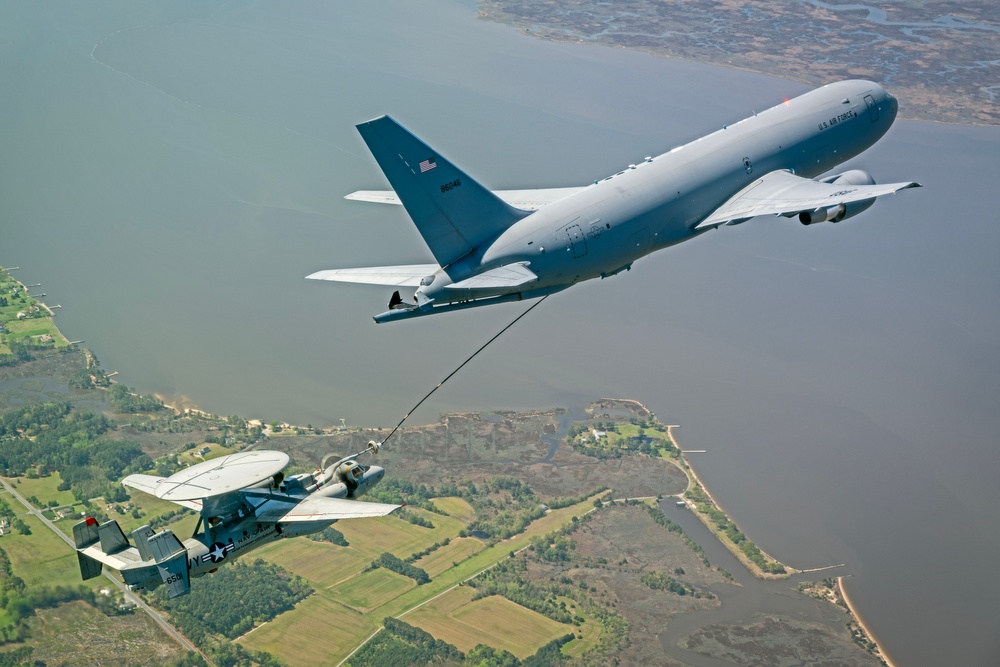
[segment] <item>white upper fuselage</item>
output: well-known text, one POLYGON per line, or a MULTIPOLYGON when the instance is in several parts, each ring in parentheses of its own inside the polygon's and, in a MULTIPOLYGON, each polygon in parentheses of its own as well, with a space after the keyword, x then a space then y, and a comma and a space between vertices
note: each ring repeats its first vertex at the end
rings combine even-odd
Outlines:
MULTIPOLYGON (((480 272, 524 261, 539 280, 518 290, 529 296, 621 270, 648 253, 700 235, 705 229, 694 228, 728 199, 763 174, 785 169, 811 179, 865 150, 885 134, 896 116, 897 101, 875 82, 852 80, 829 84, 653 158, 643 160, 576 193, 552 203, 518 221, 482 249, 437 272, 432 283, 418 289, 418 294, 437 303, 483 297, 483 289, 472 292, 447 287, 480 272)), ((497 294, 513 291, 498 289, 497 294)))

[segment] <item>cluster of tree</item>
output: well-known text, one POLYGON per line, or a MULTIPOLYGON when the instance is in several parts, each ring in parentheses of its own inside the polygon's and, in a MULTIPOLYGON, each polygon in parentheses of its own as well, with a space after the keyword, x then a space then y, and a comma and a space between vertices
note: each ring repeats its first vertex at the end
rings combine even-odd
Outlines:
POLYGON ((193 514, 193 510, 184 507, 180 507, 154 517, 149 522, 150 529, 157 530, 186 516, 193 514))
POLYGON ((349 543, 341 532, 330 526, 321 531, 307 535, 308 539, 319 542, 328 542, 335 545, 344 547, 349 546, 349 543))
POLYGON ((539 613, 557 622, 580 625, 584 620, 568 610, 564 602, 557 601, 557 596, 572 597, 574 593, 570 586, 550 582, 543 584, 526 580, 527 563, 525 558, 511 558, 503 561, 469 581, 467 585, 475 589, 474 599, 479 599, 493 595, 499 595, 515 603, 539 613))
POLYGON ((643 574, 641 578, 642 583, 654 590, 665 590, 681 596, 691 595, 695 597, 701 597, 701 594, 692 587, 682 583, 667 574, 655 571, 651 571, 643 574))
POLYGON ((353 667, 383 667, 387 665, 452 665, 457 666, 465 664, 465 655, 454 646, 441 640, 437 640, 427 632, 392 617, 388 617, 383 620, 384 630, 376 635, 349 659, 348 666, 353 667))
POLYGON ((12 352, 0 354, 0 366, 12 366, 32 360, 33 356, 31 354, 29 345, 23 341, 9 340, 5 343, 12 352))
POLYGON ((563 645, 574 639, 574 634, 569 634, 549 642, 532 655, 522 661, 508 651, 494 648, 484 644, 479 644, 467 654, 463 654, 457 647, 441 640, 437 640, 427 632, 392 617, 387 617, 383 622, 384 628, 351 657, 347 664, 351 667, 383 667, 387 665, 440 665, 458 667, 556 667, 568 663, 569 659, 562 655, 561 650, 563 645))
POLYGON ((312 593, 313 589, 304 580, 276 565, 257 559, 249 563, 239 561, 221 568, 210 579, 194 579, 189 595, 168 599, 164 587, 156 588, 158 603, 169 612, 176 627, 199 646, 211 640, 210 633, 233 639, 249 631, 258 624, 271 620, 312 593))
POLYGON ((11 650, 0 652, 0 667, 45 667, 46 662, 39 660, 33 660, 31 657, 35 648, 28 646, 23 646, 11 650))
POLYGON ((519 479, 512 477, 495 477, 485 484, 481 490, 470 484, 460 495, 470 503, 476 512, 476 519, 460 534, 464 535, 479 533, 494 542, 511 537, 524 531, 529 524, 545 514, 544 506, 531 489, 519 479))
POLYGON ((585 492, 577 496, 569 496, 556 498, 547 502, 547 506, 552 510, 559 509, 580 503, 584 501, 591 496, 597 494, 610 490, 611 487, 603 486, 594 490, 585 492))
POLYGON ((709 517, 719 533, 723 534, 743 552, 749 560, 759 567, 764 572, 775 574, 784 574, 786 571, 783 565, 771 559, 766 558, 757 546, 746 537, 727 516, 713 504, 699 484, 693 484, 687 493, 688 497, 698 503, 698 509, 709 517))
POLYGON ((684 540, 685 544, 701 558, 703 563, 706 567, 710 567, 710 563, 704 553, 702 547, 693 541, 683 530, 679 525, 671 521, 658 507, 644 504, 649 514, 655 523, 665 528, 669 531, 680 535, 684 540))
POLYGON ((370 564, 369 569, 373 569, 381 567, 413 579, 419 586, 431 582, 431 579, 426 571, 398 558, 389 552, 384 552, 370 564))
POLYGON ((162 401, 151 395, 141 395, 132 391, 129 387, 116 383, 110 388, 110 398, 113 409, 118 413, 145 413, 158 411, 164 408, 162 401))
POLYGON ((401 509, 394 513, 395 517, 406 521, 411 524, 427 528, 434 528, 434 524, 429 520, 415 513, 404 510, 406 509, 401 509))
POLYGON ((533 539, 531 544, 530 549, 539 560, 551 562, 568 562, 571 557, 570 553, 575 547, 575 543, 566 534, 557 534, 553 539, 537 537, 533 539))
POLYGON ((0 499, 0 517, 6 518, 10 526, 19 533, 23 535, 31 535, 31 528, 18 516, 4 500, 0 499))
POLYGON ((418 507, 439 514, 443 514, 429 499, 450 494, 436 491, 434 487, 423 484, 415 484, 409 481, 393 477, 384 479, 375 489, 366 493, 373 501, 394 504, 401 504, 418 507))
POLYGON ((432 545, 421 551, 413 553, 404 560, 408 563, 413 563, 431 553, 444 546, 447 546, 450 542, 450 538, 445 538, 445 539, 432 545))

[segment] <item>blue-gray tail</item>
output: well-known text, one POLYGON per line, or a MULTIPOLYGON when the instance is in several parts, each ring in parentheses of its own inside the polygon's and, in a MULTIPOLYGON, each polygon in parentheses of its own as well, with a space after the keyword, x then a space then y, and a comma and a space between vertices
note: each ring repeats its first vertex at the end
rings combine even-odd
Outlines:
POLYGON ((383 116, 356 126, 364 140, 440 266, 445 267, 471 252, 485 242, 491 241, 530 212, 512 207, 408 131, 389 116, 383 116))

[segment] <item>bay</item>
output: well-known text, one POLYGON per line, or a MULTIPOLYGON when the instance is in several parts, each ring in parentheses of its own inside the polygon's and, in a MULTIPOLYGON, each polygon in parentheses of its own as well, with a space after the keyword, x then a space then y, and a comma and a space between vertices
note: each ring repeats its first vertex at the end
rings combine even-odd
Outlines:
MULTIPOLYGON (((302 277, 321 268, 426 262, 430 257, 402 209, 344 201, 345 193, 386 185, 352 125, 387 112, 492 188, 555 187, 587 183, 806 90, 799 83, 597 46, 546 43, 476 18, 474 3, 434 0, 421 3, 108 2, 8 3, 0 12, 0 261, 26 282, 42 282, 65 334, 83 340, 129 386, 214 412, 314 424, 392 425, 466 356, 524 309, 523 303, 376 327, 370 320, 389 297, 385 288, 312 284, 302 277)), ((1000 546, 1000 492, 996 486, 1000 325, 999 231, 989 195, 1000 166, 1000 130, 901 121, 870 151, 851 162, 885 181, 918 179, 926 188, 881 201, 864 216, 836 225, 801 226, 789 220, 763 220, 717 232, 641 260, 627 273, 555 295, 488 349, 414 415, 413 422, 433 421, 439 411, 581 405, 601 395, 633 396, 676 424, 683 445, 708 451, 694 465, 744 530, 768 552, 798 568, 847 562, 851 595, 890 655, 903 664, 995 664, 1000 658, 994 557, 1000 546)))

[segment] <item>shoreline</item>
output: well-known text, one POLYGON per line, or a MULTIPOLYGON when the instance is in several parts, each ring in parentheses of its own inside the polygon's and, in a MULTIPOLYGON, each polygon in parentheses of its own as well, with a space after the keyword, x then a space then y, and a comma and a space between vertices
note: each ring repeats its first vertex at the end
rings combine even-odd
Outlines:
POLYGON ((680 453, 679 457, 683 464, 677 466, 688 478, 688 488, 679 497, 687 503, 687 507, 747 569, 755 577, 762 580, 773 580, 786 579, 803 571, 790 566, 776 559, 758 546, 760 552, 766 560, 779 564, 786 571, 781 574, 777 574, 765 572, 748 558, 734 542, 719 535, 712 523, 696 506, 696 501, 690 499, 685 496, 693 485, 697 485, 708 498, 712 506, 725 515, 729 522, 738 527, 696 472, 688 461, 673 432, 675 427, 668 425, 667 430, 671 441, 680 453))
POLYGON ((837 577, 837 589, 841 597, 844 601, 850 615, 855 622, 865 638, 875 646, 875 655, 885 663, 889 667, 897 667, 894 663, 856 609, 849 596, 843 581, 844 577, 842 575, 837 577))
MULTIPOLYGON (((772 574, 763 571, 748 559, 736 544, 717 533, 708 517, 696 508, 695 503, 684 495, 696 484, 714 507, 726 516, 727 520, 736 525, 695 471, 687 459, 674 434, 675 425, 665 425, 670 440, 679 452, 678 460, 669 459, 688 479, 688 488, 678 497, 686 501, 688 507, 710 531, 744 566, 755 577, 762 580, 775 580, 786 579, 796 574, 822 570, 828 568, 816 568, 812 570, 801 570, 785 565, 762 550, 759 552, 768 560, 777 563, 785 569, 784 574, 772 574)), ((875 648, 875 654, 889 667, 896 667, 877 640, 852 603, 840 575, 837 579, 837 589, 845 603, 849 615, 862 634, 875 648)), ((42 301, 35 299, 35 303, 48 313, 47 317, 54 331, 62 338, 64 348, 75 347, 82 341, 72 342, 63 334, 54 321, 54 312, 42 301)), ((656 419, 655 414, 638 400, 621 398, 602 398, 598 401, 627 404, 645 411, 651 418, 656 419)), ((179 408, 164 401, 163 406, 176 414, 197 413, 209 416, 216 416, 197 407, 179 408)), ((0 271, 9 276, 27 293, 27 289, 23 283, 12 276, 6 268, 0 267, 0 271)), ((261 424, 267 436, 275 436, 267 424, 261 424)), ((336 428, 323 429, 325 435, 330 435, 336 428)), ((91 353, 89 349, 80 347, 84 352, 89 360, 91 353)), ((292 424, 281 424, 282 428, 296 429, 292 424)))

